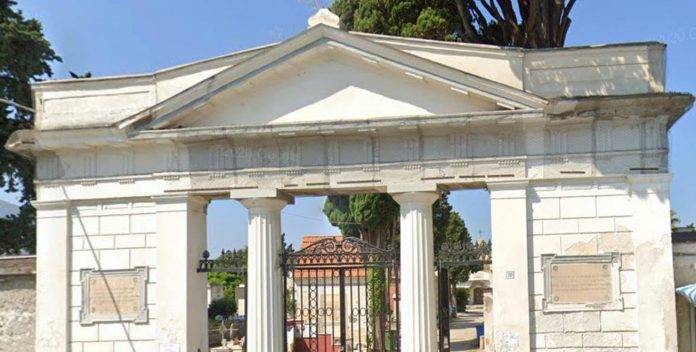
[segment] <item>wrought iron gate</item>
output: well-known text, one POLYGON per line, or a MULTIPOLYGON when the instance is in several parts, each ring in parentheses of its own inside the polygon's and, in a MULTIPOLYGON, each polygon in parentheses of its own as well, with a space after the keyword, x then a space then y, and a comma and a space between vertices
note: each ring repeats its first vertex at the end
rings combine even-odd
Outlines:
POLYGON ((286 250, 283 258, 285 278, 285 302, 287 318, 286 337, 288 352, 399 351, 399 320, 398 311, 399 291, 398 262, 392 250, 378 248, 356 238, 345 237, 331 237, 318 241, 299 251, 286 250))
POLYGON ((438 346, 440 352, 448 352, 451 350, 450 343, 450 314, 452 313, 450 279, 452 275, 456 275, 457 271, 468 268, 471 272, 483 269, 483 265, 491 263, 491 244, 483 241, 480 241, 473 244, 450 244, 446 243, 441 246, 436 256, 436 260, 438 284, 438 325, 439 337, 438 346))

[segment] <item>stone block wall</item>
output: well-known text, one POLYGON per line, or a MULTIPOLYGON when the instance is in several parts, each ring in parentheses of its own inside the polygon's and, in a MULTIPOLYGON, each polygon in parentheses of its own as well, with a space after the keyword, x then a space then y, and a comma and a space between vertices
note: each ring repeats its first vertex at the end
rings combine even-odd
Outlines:
POLYGON ((0 257, 0 351, 27 352, 34 351, 35 327, 35 256, 23 256, 21 257, 0 257))
POLYGON ((157 350, 157 339, 155 327, 157 319, 155 287, 157 280, 155 204, 150 201, 141 201, 76 205, 71 212, 71 260, 70 283, 71 288, 70 321, 70 339, 72 352, 152 351, 157 350), (146 266, 148 270, 147 295, 148 323, 114 322, 99 322, 87 325, 80 322, 80 310, 83 302, 80 272, 83 269, 98 269, 102 270, 129 269, 146 266))
POLYGON ((628 186, 625 181, 603 179, 595 181, 564 181, 552 183, 535 183, 530 187, 528 202, 529 237, 530 299, 530 320, 531 348, 536 351, 550 351, 583 349, 588 350, 617 351, 638 350, 638 327, 635 266, 632 236, 632 211, 628 186), (542 271, 541 256, 545 254, 568 255, 588 255, 609 254, 614 252, 620 254, 621 262, 620 273, 620 290, 623 306, 622 310, 544 312, 542 300, 544 296, 544 276, 542 271))

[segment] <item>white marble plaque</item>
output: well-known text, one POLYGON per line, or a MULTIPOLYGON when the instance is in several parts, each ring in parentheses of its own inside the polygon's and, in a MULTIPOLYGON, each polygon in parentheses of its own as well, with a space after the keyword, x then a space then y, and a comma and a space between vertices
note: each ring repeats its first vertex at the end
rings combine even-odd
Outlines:
POLYGON ((620 280, 619 276, 620 264, 619 254, 611 254, 602 255, 570 256, 542 255, 542 266, 544 273, 544 294, 543 305, 545 311, 607 310, 622 309, 623 303, 620 293, 620 280))
POLYGON ((148 313, 146 301, 147 268, 139 267, 128 270, 114 270, 100 271, 89 269, 82 271, 82 293, 81 324, 91 324, 95 322, 128 321, 139 323, 146 323, 148 313))
POLYGON ((611 302, 612 298, 611 264, 607 263, 553 263, 550 268, 551 290, 551 298, 553 302, 557 304, 578 303, 586 304, 605 303, 611 302))

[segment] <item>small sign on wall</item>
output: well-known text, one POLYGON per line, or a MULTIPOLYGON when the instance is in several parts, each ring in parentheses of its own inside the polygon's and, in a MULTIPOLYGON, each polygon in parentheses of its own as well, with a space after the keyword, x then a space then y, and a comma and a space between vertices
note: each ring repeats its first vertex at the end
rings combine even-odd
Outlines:
POLYGON ((543 307, 545 311, 613 310, 623 309, 623 301, 620 294, 620 255, 616 253, 601 255, 569 256, 542 255, 542 268, 544 275, 544 290, 543 307))
POLYGON ((109 270, 101 271, 90 269, 81 270, 82 294, 82 305, 80 313, 81 324, 91 324, 98 322, 130 321, 136 323, 146 323, 148 319, 148 311, 146 301, 146 286, 148 279, 148 272, 147 267, 138 267, 127 270, 109 270))

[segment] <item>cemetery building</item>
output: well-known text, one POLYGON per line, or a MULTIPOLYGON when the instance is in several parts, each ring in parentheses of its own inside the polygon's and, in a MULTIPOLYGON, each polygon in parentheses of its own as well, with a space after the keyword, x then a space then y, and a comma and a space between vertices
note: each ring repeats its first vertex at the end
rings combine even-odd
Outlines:
POLYGON ((438 351, 438 335, 431 206, 441 190, 480 188, 489 191, 492 232, 491 305, 490 348, 496 351, 543 351, 563 348, 611 351, 677 351, 677 318, 670 224, 668 132, 693 103, 692 95, 669 92, 665 80, 666 45, 650 42, 534 50, 384 36, 341 30, 336 16, 324 9, 310 19, 308 29, 281 42, 145 74, 38 82, 33 85, 36 127, 13 134, 5 147, 36 160, 37 255, 36 260, 36 351, 208 351, 206 277, 196 270, 206 245, 206 205, 213 199, 235 199, 248 209, 248 267, 246 287, 247 351, 282 351, 285 346, 285 313, 280 212, 298 196, 388 192, 400 206, 400 235, 398 268, 398 317, 392 333, 402 351, 438 351))

